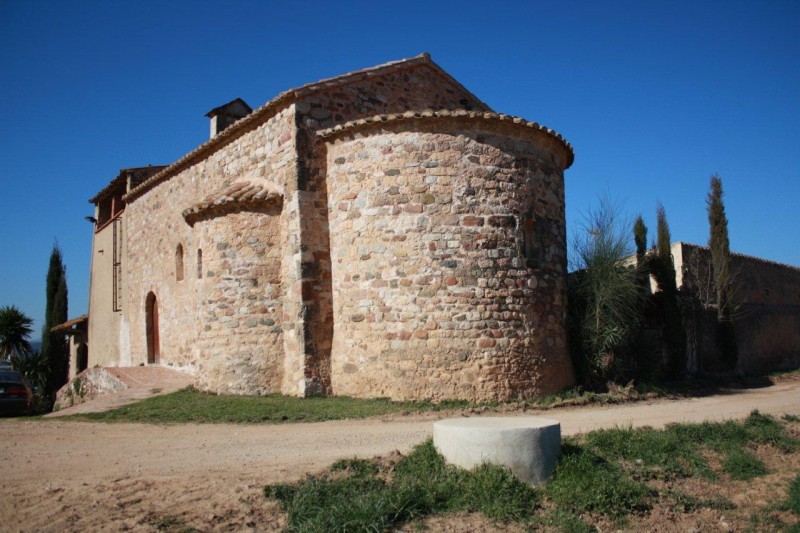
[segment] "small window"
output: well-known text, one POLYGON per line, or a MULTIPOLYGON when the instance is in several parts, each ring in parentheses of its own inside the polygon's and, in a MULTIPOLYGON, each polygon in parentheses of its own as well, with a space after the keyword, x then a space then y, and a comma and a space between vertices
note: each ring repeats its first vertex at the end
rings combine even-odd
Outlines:
POLYGON ((202 249, 198 249, 197 252, 197 278, 200 279, 202 278, 203 259, 202 256, 202 249))
POLYGON ((176 266, 176 280, 181 282, 184 278, 184 254, 182 245, 178 244, 175 254, 176 266))
POLYGON ((528 268, 539 268, 545 259, 546 244, 551 226, 546 219, 537 219, 533 213, 529 213, 524 219, 522 223, 523 235, 523 251, 527 264, 528 268))
POLYGON ((528 266, 535 267, 539 259, 540 248, 536 232, 535 222, 532 216, 525 217, 523 224, 524 250, 524 254, 528 262, 528 266))

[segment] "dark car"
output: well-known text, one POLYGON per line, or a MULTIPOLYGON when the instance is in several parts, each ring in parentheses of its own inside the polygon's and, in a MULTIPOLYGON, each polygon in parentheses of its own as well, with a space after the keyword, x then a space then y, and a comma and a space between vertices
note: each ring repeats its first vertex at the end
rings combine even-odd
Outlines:
POLYGON ((31 388, 21 373, 16 371, 0 369, 0 415, 20 415, 29 414, 33 395, 31 388))

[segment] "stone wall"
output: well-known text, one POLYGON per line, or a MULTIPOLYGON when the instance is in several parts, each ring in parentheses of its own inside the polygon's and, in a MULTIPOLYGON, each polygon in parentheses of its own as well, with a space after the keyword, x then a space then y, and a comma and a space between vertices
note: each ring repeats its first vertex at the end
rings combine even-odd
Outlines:
MULTIPOLYGON (((800 268, 779 264, 758 258, 732 253, 730 270, 733 278, 734 322, 738 351, 738 370, 747 373, 758 373, 797 367, 800 363, 800 268)), ((716 297, 710 264, 710 252, 708 248, 679 242, 672 246, 679 286, 684 291, 698 298, 701 305, 712 306, 716 304, 716 297)), ((696 342, 702 357, 703 370, 713 369, 719 366, 719 355, 714 336, 715 325, 713 312, 708 314, 700 327, 703 339, 696 342)))
POLYGON ((272 243, 276 235, 289 240, 292 223, 285 214, 248 212, 201 221, 191 227, 181 214, 185 209, 224 189, 237 180, 255 179, 269 181, 280 192, 295 174, 294 109, 290 106, 257 127, 233 140, 220 149, 129 203, 125 213, 129 237, 126 262, 128 304, 125 314, 130 333, 131 365, 147 362, 145 303, 148 293, 153 292, 158 300, 161 364, 203 371, 198 376, 204 384, 216 390, 228 390, 243 393, 276 392, 281 373, 268 355, 260 366, 245 361, 232 374, 219 363, 231 346, 238 354, 253 353, 255 344, 273 354, 275 343, 283 342, 280 334, 271 330, 280 324, 281 310, 274 305, 278 271, 283 268, 284 242, 272 243), (220 340, 214 333, 224 315, 226 323, 239 325, 228 328, 227 348, 220 346, 220 340), (184 276, 179 282, 176 273, 176 249, 179 244, 184 249, 184 276), (202 278, 196 276, 197 249, 203 250, 203 260, 208 266, 202 278), (254 327, 259 332, 268 327, 265 339, 255 342, 254 327), (245 299, 237 305, 231 305, 234 292, 245 299), (243 375, 254 372, 257 377, 249 382, 243 375), (261 265, 254 265, 256 259, 266 261, 261 265), (247 242, 252 238, 259 239, 259 243, 247 242), (257 284, 246 289, 247 282, 257 284), (255 319, 258 326, 249 326, 255 319), (276 324, 267 326, 269 319, 276 324))
POLYGON ((422 119, 357 127, 336 135, 327 146, 328 197, 332 259, 334 334, 331 361, 334 394, 401 399, 461 398, 475 400, 526 397, 558 391, 574 382, 566 347, 565 316, 565 243, 563 170, 571 161, 563 144, 558 146, 544 133, 516 124, 478 117, 422 119))
POLYGON ((290 334, 284 393, 310 395, 331 392, 330 350, 333 331, 332 296, 328 216, 328 188, 324 147, 314 142, 316 131, 350 120, 390 112, 400 112, 412 109, 465 109, 488 110, 485 105, 468 92, 433 69, 426 67, 375 73, 305 95, 299 95, 295 108, 298 160, 297 183, 287 185, 286 194, 293 220, 299 220, 298 238, 287 252, 290 263, 285 281, 292 294, 301 297, 286 303, 285 328, 290 334), (294 357, 295 352, 303 357, 294 357))
POLYGON ((290 91, 178 161, 148 185, 130 194, 125 216, 129 241, 125 264, 127 301, 120 345, 129 347, 127 365, 147 362, 147 297, 151 292, 159 303, 160 363, 193 371, 199 387, 219 392, 253 394, 276 392, 302 396, 331 393, 402 398, 461 398, 478 399, 523 397, 555 391, 573 382, 563 331, 565 270, 563 172, 573 157, 567 145, 550 131, 495 117, 462 117, 434 123, 426 118, 394 126, 374 144, 342 148, 333 158, 320 133, 328 128, 380 114, 428 109, 489 111, 485 105, 423 57, 404 65, 374 69, 290 91), (281 201, 268 206, 245 203, 231 212, 208 206, 221 191, 220 201, 241 182, 265 182, 281 201), (379 175, 383 191, 342 171, 341 157, 350 157, 348 164, 379 175), (351 268, 367 268, 376 278, 335 277, 330 253, 351 268), (378 320, 352 321, 365 299, 389 307, 378 320), (352 229, 351 213, 364 212, 360 202, 375 210, 376 227, 352 229), (351 332, 360 349, 376 340, 369 364, 362 364, 360 352, 348 352, 351 332), (398 240, 387 249, 382 231, 396 220, 398 240), (370 264, 354 241, 381 247, 370 264), (378 285, 386 268, 407 272, 386 277, 386 287, 378 285), (347 299, 363 290, 379 291, 352 303, 347 299), (406 195, 407 201, 377 205, 377 201, 406 195), (344 215, 338 206, 350 201, 355 208, 344 215), (397 154, 383 148, 396 141, 397 154), (402 169, 402 174, 383 174, 383 170, 402 169), (197 256, 202 251, 202 267, 198 273, 197 256), (177 265, 180 246, 184 268, 177 265), (408 316, 419 308, 420 318, 408 316))
POLYGON ((202 271, 197 271, 198 258, 195 252, 189 274, 197 277, 196 308, 199 313, 199 330, 195 341, 200 356, 197 362, 196 382, 201 389, 221 393, 258 394, 280 392, 283 378, 282 292, 280 274, 283 242, 281 210, 280 205, 255 211, 245 211, 198 222, 194 228, 198 243, 202 252, 202 271))

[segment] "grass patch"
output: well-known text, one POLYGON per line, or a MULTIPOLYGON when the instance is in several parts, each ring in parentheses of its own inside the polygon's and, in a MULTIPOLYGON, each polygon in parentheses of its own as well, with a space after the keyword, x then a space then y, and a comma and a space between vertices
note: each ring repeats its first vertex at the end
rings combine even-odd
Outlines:
POLYGON ((661 431, 650 428, 602 430, 590 433, 586 436, 587 443, 601 452, 604 457, 613 462, 624 461, 628 464, 635 478, 642 480, 655 479, 671 479, 696 475, 712 479, 714 474, 700 454, 700 450, 694 442, 685 438, 683 426, 673 426, 661 431))
POLYGON ((724 471, 729 474, 732 479, 737 480, 746 480, 765 475, 767 470, 764 464, 750 452, 744 449, 738 448, 730 451, 725 457, 722 463, 724 471))
POLYGON ((569 443, 563 446, 563 455, 552 478, 545 485, 545 492, 560 508, 578 514, 585 512, 597 513, 619 519, 634 511, 642 511, 648 508, 647 499, 651 491, 643 485, 632 480, 618 464, 610 463, 590 448, 569 443))
MULTIPOLYGON (((288 515, 289 531, 384 531, 432 515, 461 511, 482 513, 493 520, 520 523, 530 528, 553 527, 563 531, 585 532, 595 529, 588 521, 603 516, 622 526, 631 513, 644 515, 655 505, 668 505, 674 513, 691 513, 703 507, 728 512, 737 507, 720 495, 709 498, 689 496, 670 483, 679 477, 703 476, 713 481, 719 478, 703 458, 712 455, 720 458, 724 470, 734 479, 748 479, 765 473, 764 466, 747 448, 762 443, 781 451, 796 451, 798 443, 784 432, 783 423, 754 411, 745 421, 673 425, 661 431, 650 428, 596 431, 574 439, 565 439, 560 460, 552 477, 542 486, 532 488, 518 481, 505 468, 487 465, 468 471, 447 465, 429 440, 418 446, 407 456, 395 462, 349 459, 338 460, 327 472, 293 484, 279 484, 265 487, 265 496, 277 499, 288 515)), ((800 478, 799 474, 790 488, 785 508, 800 514, 800 478)))
POLYGON ((765 466, 744 447, 750 444, 763 444, 772 446, 784 452, 795 451, 799 445, 796 441, 784 433, 782 424, 772 417, 753 411, 744 422, 729 421, 718 423, 707 422, 699 424, 674 424, 660 431, 649 428, 603 430, 587 434, 586 439, 602 456, 611 461, 625 461, 636 479, 671 479, 696 476, 714 480, 716 476, 703 456, 703 450, 711 450, 723 455, 723 470, 736 479, 747 479, 766 474, 765 466))
POLYGON ((800 474, 798 474, 792 482, 789 487, 787 499, 780 507, 781 510, 790 511, 796 514, 800 515, 800 474))
POLYGON ((535 525, 540 525, 554 527, 565 533, 593 533, 598 530, 586 522, 578 516, 570 512, 561 510, 553 512, 547 513, 536 521, 535 525))
POLYGON ((532 488, 514 478, 507 470, 496 466, 484 465, 470 473, 446 464, 429 440, 419 446, 395 465, 391 479, 387 480, 376 464, 368 461, 354 460, 338 461, 327 475, 309 477, 301 483, 272 485, 265 488, 265 496, 277 499, 289 515, 289 530, 296 531, 382 531, 428 515, 460 510, 480 512, 489 517, 500 520, 528 521, 533 517, 537 506, 538 496, 532 488))
POLYGON ((220 395, 200 392, 190 387, 174 393, 149 398, 139 402, 104 412, 73 415, 61 419, 85 420, 113 422, 176 423, 264 423, 313 422, 342 419, 355 419, 397 413, 435 411, 470 407, 469 402, 453 401, 436 403, 432 402, 394 402, 387 399, 357 399, 341 396, 313 398, 303 398, 275 395, 257 397, 253 396, 220 395))

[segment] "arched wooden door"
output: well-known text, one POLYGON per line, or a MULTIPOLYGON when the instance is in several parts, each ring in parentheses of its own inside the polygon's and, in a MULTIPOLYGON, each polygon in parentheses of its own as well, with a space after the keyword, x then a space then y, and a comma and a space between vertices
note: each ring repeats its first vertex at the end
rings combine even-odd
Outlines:
POLYGON ((156 297, 154 293, 150 292, 147 297, 146 302, 146 324, 147 346, 147 360, 148 364, 158 364, 160 357, 159 321, 158 314, 158 305, 156 297))

